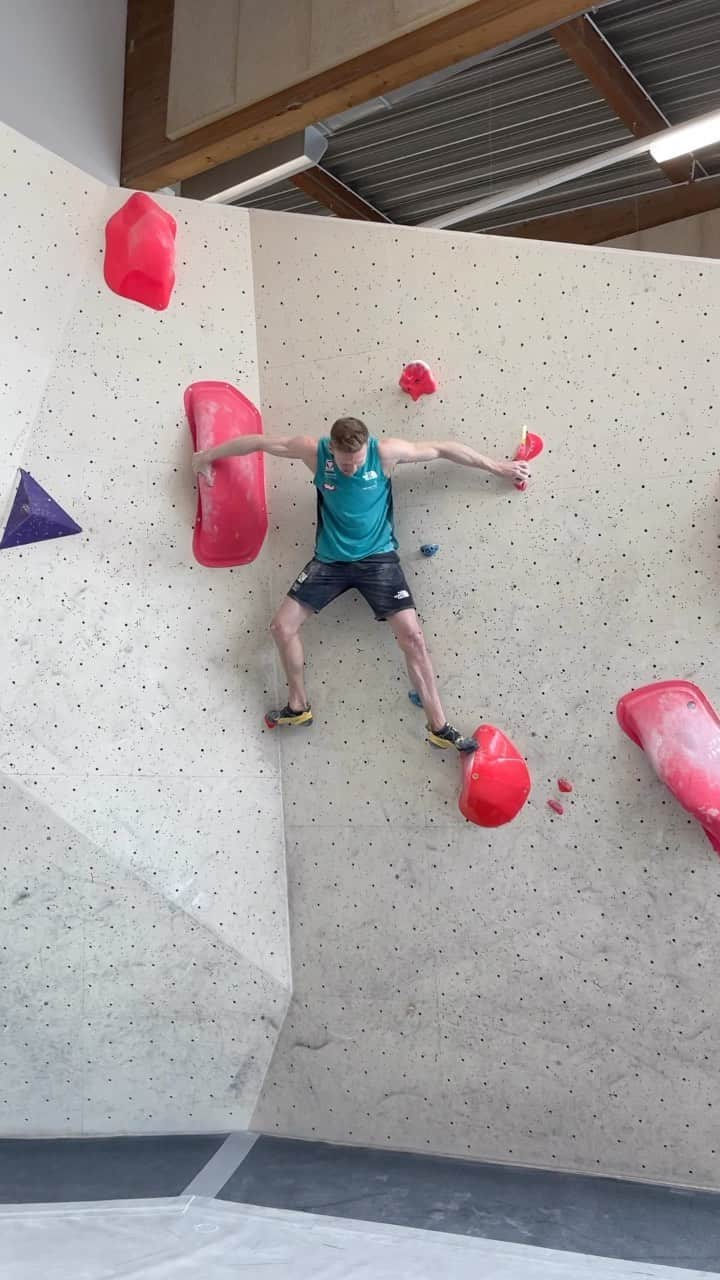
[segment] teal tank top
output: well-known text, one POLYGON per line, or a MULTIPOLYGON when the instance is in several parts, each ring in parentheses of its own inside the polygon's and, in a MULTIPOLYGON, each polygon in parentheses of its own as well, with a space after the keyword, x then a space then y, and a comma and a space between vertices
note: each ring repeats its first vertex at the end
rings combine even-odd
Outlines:
POLYGON ((398 545, 393 526, 393 507, 391 482, 383 472, 376 437, 369 438, 366 462, 353 476, 344 475, 335 465, 330 446, 330 437, 318 441, 317 466, 314 481, 317 491, 317 529, 315 557, 324 563, 356 561, 372 555, 392 552, 398 545))

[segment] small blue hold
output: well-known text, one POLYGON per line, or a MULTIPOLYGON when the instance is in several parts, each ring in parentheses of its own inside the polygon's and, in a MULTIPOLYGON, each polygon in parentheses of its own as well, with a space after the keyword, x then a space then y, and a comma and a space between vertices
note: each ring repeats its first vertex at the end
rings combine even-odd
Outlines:
POLYGON ((439 544, 423 544, 420 548, 422 555, 429 558, 436 555, 439 550, 439 544))
POLYGON ((418 692, 414 690, 409 690, 408 696, 411 702, 416 706, 422 708, 422 702, 418 692))

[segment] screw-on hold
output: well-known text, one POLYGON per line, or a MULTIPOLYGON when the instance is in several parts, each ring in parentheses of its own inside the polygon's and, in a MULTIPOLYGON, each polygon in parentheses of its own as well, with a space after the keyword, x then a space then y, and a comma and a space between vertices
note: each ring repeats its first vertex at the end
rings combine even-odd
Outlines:
POLYGON ((423 544, 420 548, 422 555, 429 558, 437 554, 439 550, 439 544, 423 544))
POLYGON ((410 690, 408 693, 408 696, 413 705, 422 708, 422 702, 418 692, 414 690, 410 690))

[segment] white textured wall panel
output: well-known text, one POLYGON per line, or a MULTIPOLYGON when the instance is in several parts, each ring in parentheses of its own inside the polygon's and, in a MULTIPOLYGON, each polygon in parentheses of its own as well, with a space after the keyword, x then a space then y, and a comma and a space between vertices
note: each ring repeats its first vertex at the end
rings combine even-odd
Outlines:
MULTIPOLYGON (((527 755, 535 785, 529 803, 512 825, 491 833, 465 823, 456 807, 459 765, 424 744, 422 713, 409 704, 407 677, 391 634, 357 597, 346 596, 306 626, 315 729, 306 737, 282 740, 295 996, 254 1122, 270 1132, 718 1186, 719 1148, 715 1084, 720 1004, 715 992, 720 865, 698 826, 671 800, 614 721, 615 701, 634 685, 665 677, 694 678, 720 706, 720 661, 717 656, 718 482, 715 357, 720 271, 715 263, 252 213, 262 393, 268 429, 321 433, 341 413, 358 413, 376 434, 462 440, 490 454, 511 454, 525 421, 547 440, 526 495, 478 472, 443 463, 399 468, 393 487, 401 547, 452 719, 466 732, 484 720, 502 727, 527 755), (404 361, 425 358, 440 378, 440 392, 413 404, 395 385, 404 361), (562 820, 545 808, 562 773, 577 786, 562 820), (418 554, 426 540, 442 547, 432 561, 418 554)), ((273 556, 278 597, 311 552, 314 500, 308 472, 277 462, 273 556)))
POLYGON ((190 546, 194 506, 182 393, 189 381, 222 376, 258 400, 253 289, 247 214, 171 201, 179 221, 177 286, 168 312, 153 312, 110 293, 102 279, 103 223, 128 194, 80 189, 77 171, 10 134, 5 177, 15 206, 3 229, 29 284, 9 293, 6 339, 35 345, 45 362, 28 409, 21 463, 75 517, 83 534, 3 552, 3 732, 0 767, 6 781, 3 899, 10 942, 5 953, 4 1132, 11 1133, 136 1132, 243 1127, 249 1118, 288 999, 290 981, 280 781, 276 745, 257 729, 272 680, 271 658, 263 637, 269 604, 267 552, 242 573, 206 571, 193 561, 190 546), (67 1044, 64 1082, 48 1082, 48 1046, 67 1044), (30 970, 14 939, 33 939, 30 970), (63 199, 75 207, 74 219, 58 217, 63 199))
POLYGON ((2 212, 4 250, 0 263, 0 381, 4 408, 0 425, 0 508, 5 506, 26 438, 33 423, 68 320, 77 307, 85 271, 96 254, 92 237, 107 195, 104 185, 31 143, 7 127, 0 125, 2 212))

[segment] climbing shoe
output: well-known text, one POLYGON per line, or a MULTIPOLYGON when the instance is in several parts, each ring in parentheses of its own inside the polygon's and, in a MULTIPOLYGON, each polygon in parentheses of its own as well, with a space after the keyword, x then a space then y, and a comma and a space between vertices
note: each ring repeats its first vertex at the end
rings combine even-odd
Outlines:
POLYGON ((278 725, 285 726, 310 726, 314 720, 310 705, 301 710, 294 710, 287 704, 282 710, 268 712, 265 717, 265 723, 268 729, 275 729, 278 725))
POLYGON ((473 738, 465 738, 452 726, 447 723, 440 730, 433 730, 427 725, 428 741, 434 746, 441 748, 453 748, 463 753, 471 753, 478 749, 478 742, 473 738))

